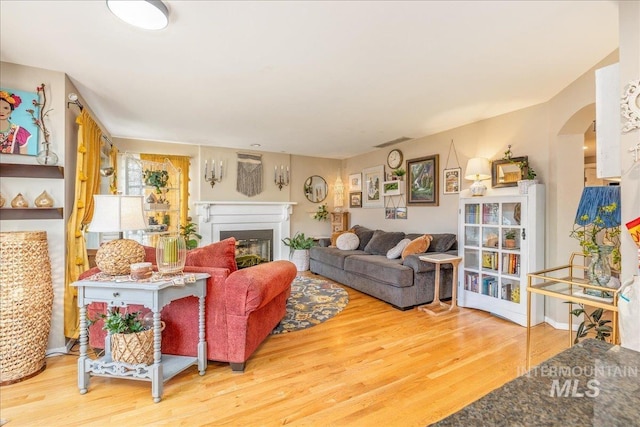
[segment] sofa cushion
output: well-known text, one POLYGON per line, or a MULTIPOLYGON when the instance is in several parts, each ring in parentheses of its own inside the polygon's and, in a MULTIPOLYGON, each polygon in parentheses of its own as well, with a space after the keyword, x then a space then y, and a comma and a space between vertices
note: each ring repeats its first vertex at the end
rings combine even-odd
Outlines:
POLYGON ((344 265, 344 270, 349 273, 353 273, 365 278, 369 278, 373 281, 378 282, 383 282, 396 287, 409 287, 413 285, 414 272, 412 268, 403 265, 401 259, 388 260, 385 255, 368 255, 353 255, 346 258, 344 265))
POLYGON ((358 236, 354 233, 347 232, 340 235, 336 240, 336 245, 338 249, 343 250, 356 250, 359 245, 359 240, 358 236))
POLYGON ((228 268, 230 272, 236 271, 237 267, 235 259, 235 238, 231 237, 221 241, 209 244, 209 245, 187 251, 185 266, 213 267, 228 268))
POLYGON ((403 251, 406 247, 411 241, 411 240, 406 238, 401 240, 398 244, 389 250, 386 255, 388 259, 396 259, 400 257, 403 251))
POLYGON ((405 248, 402 253, 402 259, 405 259, 409 255, 415 254, 422 253, 426 252, 430 245, 432 239, 430 235, 426 234, 411 241, 405 248))
POLYGON ((371 239, 364 249, 365 252, 375 255, 385 255, 386 257, 387 252, 402 240, 405 236, 404 232, 386 232, 382 230, 376 230, 371 239))
POLYGON ((359 243, 358 250, 364 250, 367 245, 373 236, 374 230, 362 226, 356 225, 352 227, 352 231, 357 235, 360 241, 359 243))
POLYGON ((440 234, 431 234, 432 240, 427 252, 445 252, 453 248, 456 242, 457 238, 455 234, 449 233, 444 233, 440 234))
POLYGON ((346 258, 352 255, 361 255, 366 254, 360 250, 341 250, 336 247, 320 247, 314 246, 310 248, 310 259, 314 260, 320 263, 325 264, 340 269, 344 269, 344 263, 346 258))

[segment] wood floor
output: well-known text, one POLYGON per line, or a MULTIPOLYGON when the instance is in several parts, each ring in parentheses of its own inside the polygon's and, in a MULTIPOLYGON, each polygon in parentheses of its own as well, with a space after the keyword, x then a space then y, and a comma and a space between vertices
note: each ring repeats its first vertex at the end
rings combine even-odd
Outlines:
MULTIPOLYGON (((46 370, 33 378, 0 389, 0 417, 7 422, 6 427, 31 426, 135 426, 158 425, 185 426, 264 426, 291 425, 318 426, 425 426, 454 412, 524 372, 525 364, 526 329, 481 311, 469 309, 434 317, 415 309, 401 312, 376 299, 347 288, 350 300, 346 309, 333 319, 306 330, 269 337, 249 360, 244 374, 232 373, 228 364, 210 363, 205 376, 200 377, 194 366, 166 383, 162 402, 153 404, 149 382, 110 379, 92 377, 88 394, 80 395, 77 388, 77 355, 48 357, 46 370)), ((567 333, 544 324, 533 328, 533 363, 536 364, 567 348, 567 333)))

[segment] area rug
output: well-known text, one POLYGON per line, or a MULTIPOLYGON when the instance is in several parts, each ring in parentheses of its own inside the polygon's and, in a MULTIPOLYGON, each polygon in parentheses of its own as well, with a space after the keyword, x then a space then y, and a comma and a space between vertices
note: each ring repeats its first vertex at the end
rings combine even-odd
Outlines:
POLYGON ((342 311, 348 305, 348 293, 341 287, 325 280, 299 276, 293 280, 291 287, 291 294, 287 302, 286 313, 284 318, 274 329, 270 334, 282 334, 309 328, 332 318, 342 311))

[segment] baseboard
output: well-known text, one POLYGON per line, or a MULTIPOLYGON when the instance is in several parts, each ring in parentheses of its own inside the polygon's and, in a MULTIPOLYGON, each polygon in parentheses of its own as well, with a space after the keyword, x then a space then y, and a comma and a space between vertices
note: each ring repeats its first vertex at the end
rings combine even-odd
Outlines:
MULTIPOLYGON (((547 316, 546 315, 544 321, 555 329, 565 330, 569 330, 569 324, 564 322, 558 322, 547 316)), ((572 327, 573 327, 573 331, 577 331, 580 322, 575 322, 574 320, 572 327)))
POLYGON ((45 357, 56 356, 61 355, 65 355, 69 353, 69 351, 66 346, 64 347, 52 348, 47 350, 45 354, 45 357))

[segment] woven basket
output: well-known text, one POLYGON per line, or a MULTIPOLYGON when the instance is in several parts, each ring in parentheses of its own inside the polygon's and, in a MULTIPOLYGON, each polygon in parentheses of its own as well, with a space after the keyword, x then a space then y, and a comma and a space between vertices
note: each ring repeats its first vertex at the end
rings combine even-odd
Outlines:
POLYGON ((144 261, 145 257, 144 247, 134 240, 126 239, 118 239, 106 243, 100 246, 96 254, 95 260, 98 268, 103 272, 110 275, 128 275, 130 272, 130 265, 144 261))
POLYGON ((45 231, 0 233, 0 385, 8 385, 32 377, 45 369, 45 356, 50 328, 53 302, 53 292, 50 261, 48 252, 47 235, 45 231))
POLYGON ((119 362, 123 362, 131 364, 145 364, 149 365, 153 363, 154 359, 154 345, 153 338, 154 330, 150 329, 142 332, 124 334, 120 333, 111 335, 111 352, 112 360, 119 362))

